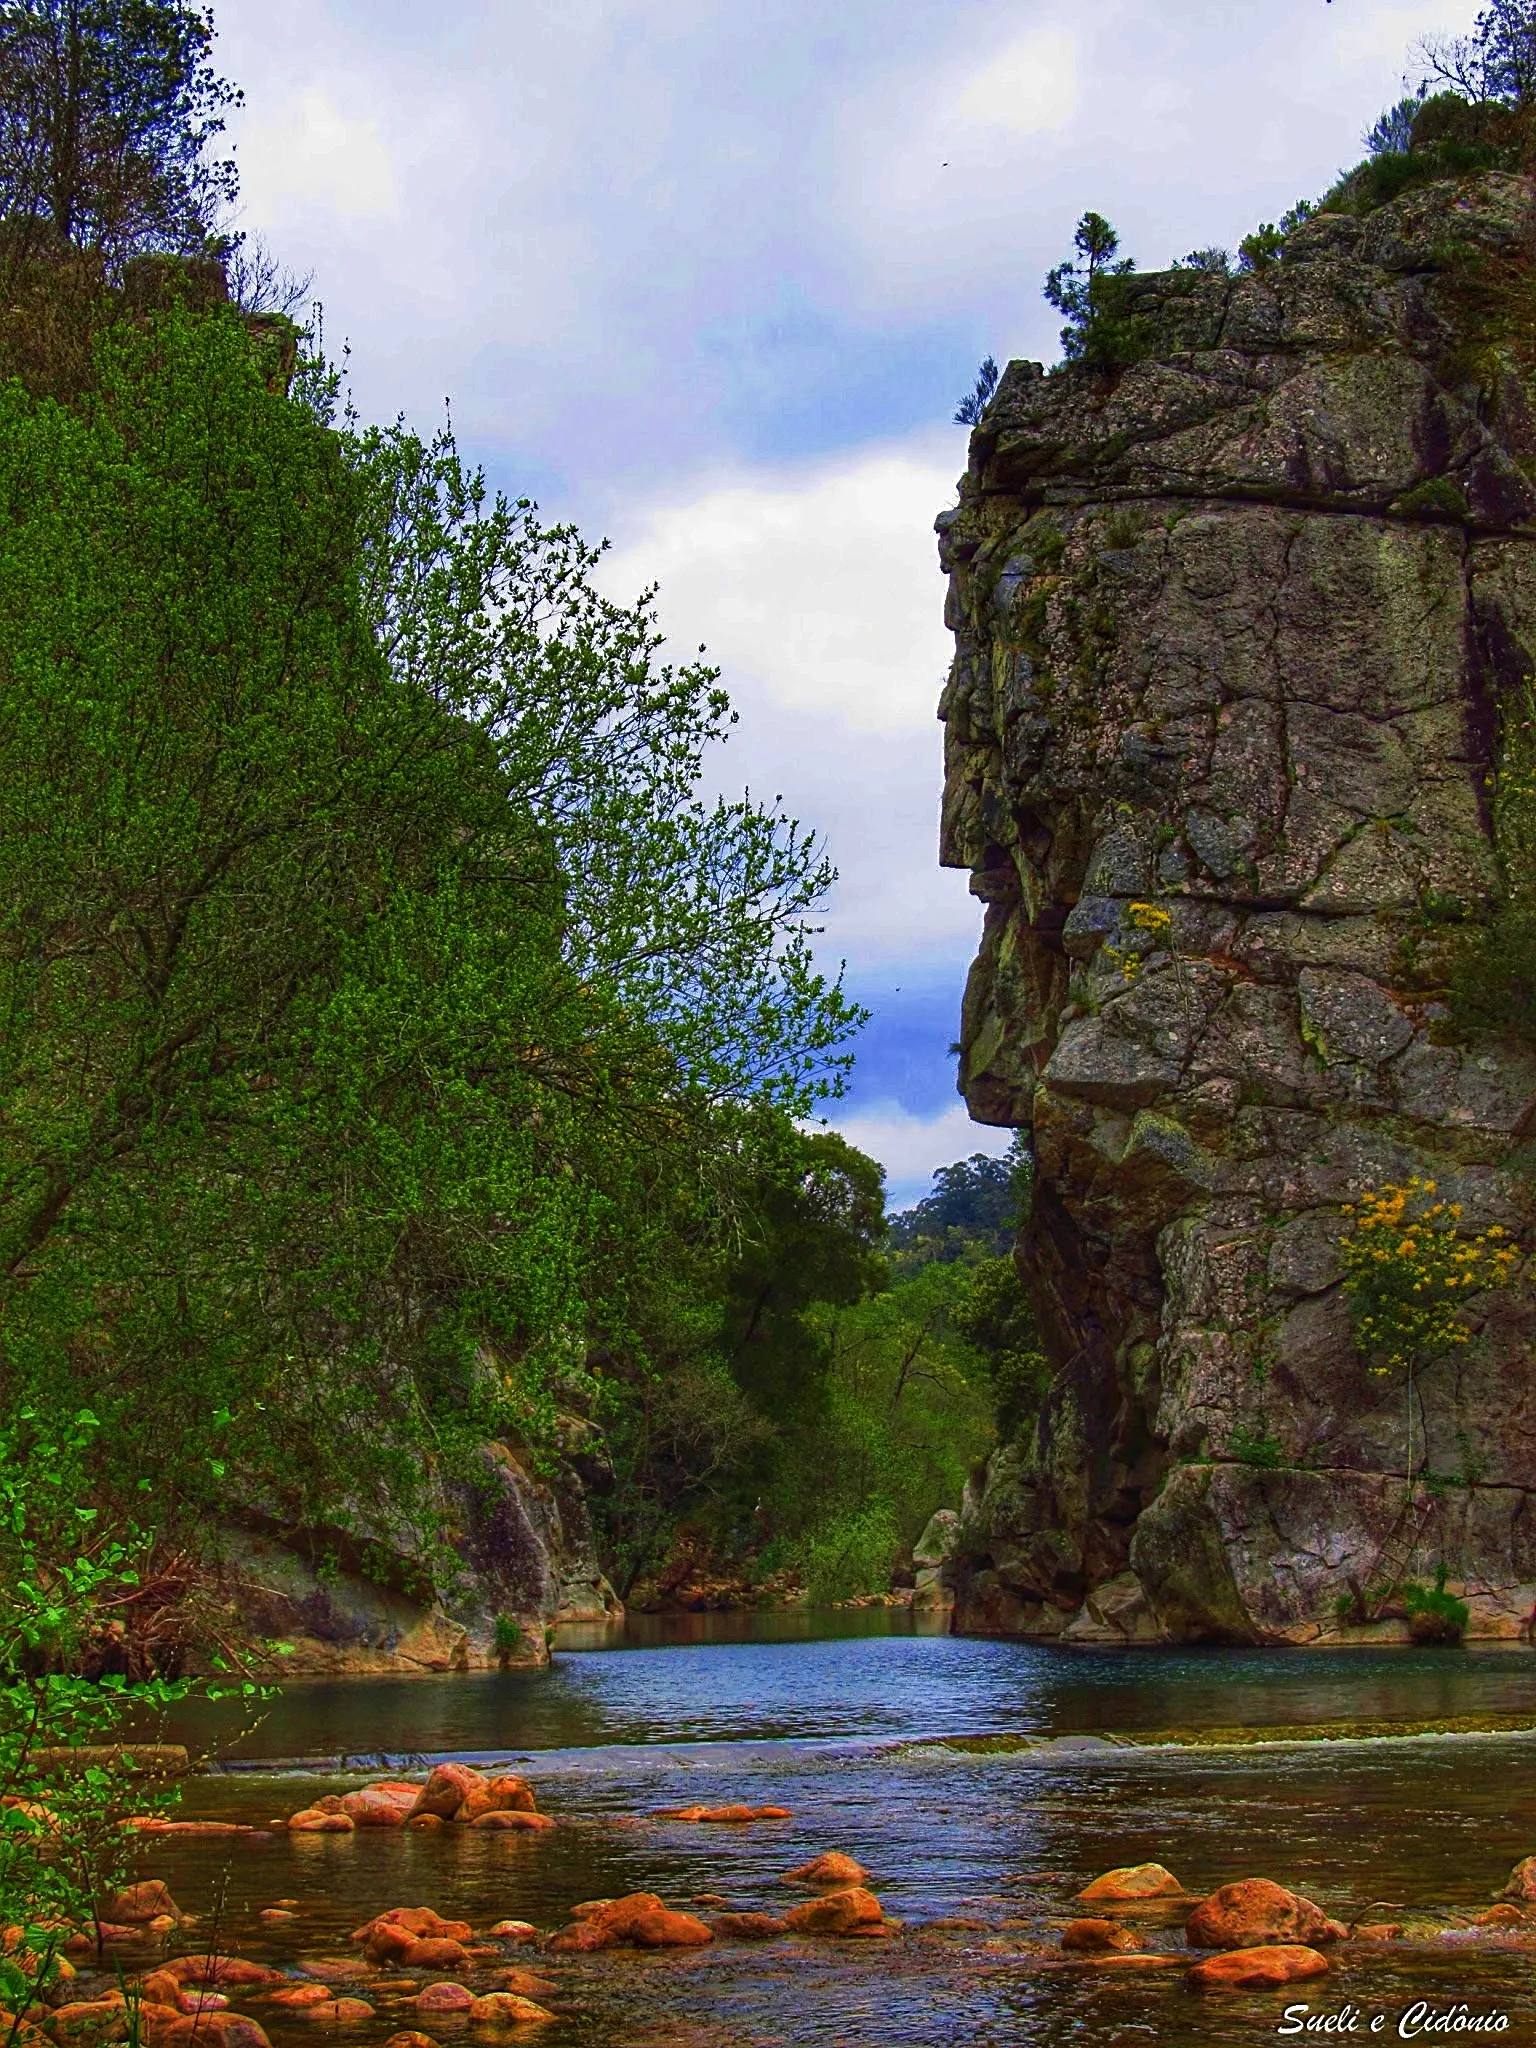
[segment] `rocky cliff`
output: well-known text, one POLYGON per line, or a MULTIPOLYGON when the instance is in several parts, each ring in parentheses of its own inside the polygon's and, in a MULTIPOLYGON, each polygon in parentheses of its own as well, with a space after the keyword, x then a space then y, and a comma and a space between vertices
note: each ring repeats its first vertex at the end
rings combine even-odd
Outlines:
POLYGON ((973 438, 958 507, 938 520, 957 652, 940 711, 948 726, 942 860, 968 869, 987 916, 963 1011, 961 1087, 977 1120, 1031 1131, 1038 1175, 1020 1252, 1056 1377, 1032 1435, 1001 1450, 968 1500, 958 1566, 958 1627, 1073 1640, 1298 1641, 1355 1633, 1336 1616, 1354 1592, 1446 1566, 1467 1591, 1475 1634, 1522 1633, 1536 1601, 1536 1304, 1527 1283, 1481 1301, 1477 1339, 1421 1377, 1410 1487, 1402 1378, 1374 1376, 1357 1351, 1338 1269, 1339 1207, 1364 1185, 1425 1175, 1463 1204, 1468 1230, 1496 1222, 1536 1246, 1525 1144, 1536 1101, 1536 1062, 1507 1044, 1458 1037, 1440 1000, 1447 921, 1484 911, 1501 890, 1488 797, 1501 705, 1536 664, 1536 427, 1523 381, 1482 314, 1489 277, 1523 275, 1536 249, 1536 185, 1512 174, 1418 187, 1369 216, 1315 215, 1265 268, 1228 277, 1181 270, 1136 281, 1134 310, 1149 340, 1141 360, 1113 373, 1012 363, 973 438))

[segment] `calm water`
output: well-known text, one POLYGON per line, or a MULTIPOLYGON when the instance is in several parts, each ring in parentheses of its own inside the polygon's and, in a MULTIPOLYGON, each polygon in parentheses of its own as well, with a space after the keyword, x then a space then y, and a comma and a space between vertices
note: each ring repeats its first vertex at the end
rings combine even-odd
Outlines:
MULTIPOLYGON (((1353 1742, 1248 1753, 1063 1748, 1032 1755, 973 1755, 919 1743, 919 1737, 1009 1732, 1067 1736, 1126 1729, 1536 1712, 1536 1657, 1516 1652, 1070 1654, 914 1632, 903 1618, 882 1615, 704 1618, 632 1629, 627 1649, 563 1650, 549 1672, 295 1686, 237 1746, 243 1769, 194 1781, 188 1810, 265 1821, 350 1780, 333 1763, 317 1774, 282 1766, 303 1757, 517 1759, 560 1827, 545 1837, 388 1833, 155 1844, 146 1862, 230 1949, 290 1961, 347 1953, 347 1931, 385 1905, 426 1903, 482 1926, 505 1915, 556 1927, 576 1900, 647 1888, 680 1905, 707 1891, 746 1909, 791 1904, 781 1873, 825 1847, 857 1855, 903 1935, 885 1944, 791 1942, 654 1955, 521 1959, 559 1980, 558 2025, 540 2033, 541 2048, 894 2048, 894 2044, 1206 2043, 1272 2040, 1288 2001, 1332 2012, 1346 2002, 1386 2015, 1385 2039, 1414 1999, 1509 2014, 1502 2041, 1536 2041, 1536 1955, 1454 1927, 1487 1904, 1519 1856, 1536 1852, 1536 1737, 1353 1742), (1054 1949, 1074 1891, 1105 1867, 1149 1858, 1167 1863, 1194 1892, 1259 1873, 1306 1891, 1339 1917, 1419 1918, 1414 1940, 1385 1950, 1350 1949, 1331 1978, 1281 1994, 1197 1998, 1178 1969, 1132 1972, 1061 1963, 1054 1949), (737 1798, 791 1806, 794 1820, 738 1830, 689 1826, 656 1818, 660 1806, 737 1798), (265 1940, 253 1915, 279 1896, 302 1902, 295 1930, 265 1940)), ((369 2047, 416 2020, 406 1995, 363 1983, 378 2016, 347 2037, 369 2047)), ((1179 1927, 1147 1923, 1149 1940, 1183 1957, 1179 1927)), ((271 2020, 280 2048, 314 2030, 271 2020)))

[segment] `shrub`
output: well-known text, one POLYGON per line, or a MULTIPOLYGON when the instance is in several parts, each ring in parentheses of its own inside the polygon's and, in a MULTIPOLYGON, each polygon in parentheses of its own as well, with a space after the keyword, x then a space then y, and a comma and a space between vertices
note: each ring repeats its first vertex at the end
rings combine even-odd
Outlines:
POLYGON ((1403 1587, 1402 1596, 1410 1631, 1415 1641, 1424 1644, 1456 1645, 1462 1641, 1469 1622, 1469 1610, 1466 1603, 1445 1591, 1446 1568, 1443 1563, 1438 1569, 1434 1588, 1428 1589, 1410 1582, 1403 1587))
POLYGON ((495 1616, 492 1633, 492 1645, 499 1660, 504 1663, 521 1649, 523 1642, 523 1630, 516 1618, 504 1613, 495 1616))
POLYGON ((1234 1429, 1230 1441, 1231 1455, 1235 1461, 1257 1469, 1268 1470, 1280 1469, 1282 1462, 1282 1449, 1278 1439, 1261 1423, 1253 1429, 1241 1424, 1234 1429))
POLYGON ((1379 1374, 1413 1368, 1470 1341, 1471 1331, 1463 1316, 1464 1303, 1475 1293, 1508 1285, 1519 1254, 1498 1224, 1471 1238, 1461 1236, 1462 1205, 1435 1200, 1437 1183, 1415 1177, 1405 1183, 1367 1189, 1359 1201, 1342 1207, 1349 1226, 1339 1248, 1360 1347, 1380 1360, 1370 1369, 1379 1374))

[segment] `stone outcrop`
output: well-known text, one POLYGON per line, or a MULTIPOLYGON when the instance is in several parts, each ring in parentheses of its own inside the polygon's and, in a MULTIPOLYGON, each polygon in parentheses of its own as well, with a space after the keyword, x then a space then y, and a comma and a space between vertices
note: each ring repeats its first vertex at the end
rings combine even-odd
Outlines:
POLYGON ((561 1623, 619 1620, 624 1609, 597 1562, 586 1492, 605 1483, 606 1454, 600 1430, 580 1416, 564 1416, 560 1424, 560 1456, 546 1477, 520 1449, 496 1441, 482 1446, 463 1477, 438 1480, 439 1506, 449 1555, 430 1558, 398 1532, 285 1531, 275 1520, 245 1511, 222 1530, 223 1565, 245 1629, 257 1639, 278 1639, 290 1646, 280 1665, 286 1674, 341 1675, 438 1672, 546 1662, 548 1631, 561 1623), (516 1623, 517 1640, 510 1643, 505 1622, 516 1623))
POLYGON ((942 860, 969 869, 987 921, 964 1001, 960 1085, 975 1119, 1031 1132, 1037 1179, 1019 1250, 1055 1378, 1036 1427, 998 1453, 966 1499, 956 1627, 1082 1641, 1303 1641, 1345 1635, 1339 1601, 1445 1561, 1482 1635, 1523 1633, 1536 1598, 1536 1309, 1526 1282, 1480 1301, 1476 1340, 1420 1377, 1410 1490, 1402 1379, 1374 1376, 1357 1350, 1339 1276, 1340 1206, 1362 1187, 1423 1174, 1464 1207, 1466 1229, 1500 1224, 1528 1249, 1536 1244, 1524 1152, 1536 1103, 1536 1061, 1506 1043, 1459 1036, 1440 1000, 1447 921, 1484 911, 1501 891, 1488 796, 1501 708, 1536 665, 1536 427, 1520 375, 1472 325, 1475 280, 1534 258, 1536 185, 1510 174, 1419 187, 1366 218, 1319 214, 1289 236, 1282 260, 1234 277, 1180 270, 1135 281, 1150 348, 1121 372, 1011 364, 973 437, 958 507, 938 519, 957 652, 941 709, 948 731, 942 860))

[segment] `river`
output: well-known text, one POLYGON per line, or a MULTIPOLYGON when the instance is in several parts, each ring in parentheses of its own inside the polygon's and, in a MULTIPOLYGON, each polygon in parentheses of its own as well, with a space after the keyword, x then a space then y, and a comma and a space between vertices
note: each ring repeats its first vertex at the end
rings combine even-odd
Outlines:
MULTIPOLYGON (((1358 2007, 1362 2040, 1379 2012, 1389 2039, 1415 2001, 1509 2015, 1502 2041, 1536 2041, 1536 1952, 1504 1935, 1461 1925, 1486 1907, 1520 1857, 1536 1852, 1536 1734, 1398 1736, 1200 1748, 1198 1730, 1536 1715, 1536 1659, 1529 1650, 1083 1653, 953 1637, 878 1613, 636 1621, 615 1639, 567 1635, 549 1671, 292 1685, 228 1751, 225 1769, 190 1781, 185 1813, 266 1823, 367 1773, 450 1757, 520 1769, 559 1826, 545 1835, 394 1831, 154 1841, 144 1864, 201 1916, 196 1941, 282 1964, 347 1954, 350 1929, 390 1904, 426 1904, 482 1927, 508 1915, 555 1929, 577 1900, 651 1889, 676 1906, 712 1893, 745 1910, 791 1904, 784 1871, 825 1848, 855 1855, 901 1933, 887 1942, 789 1941, 651 1953, 518 1957, 557 1981, 556 2025, 533 2030, 542 2048, 893 2048, 893 2044, 1183 2044, 1272 2040, 1288 2002, 1322 2014, 1358 2007), (1340 1920, 1405 1920, 1408 1941, 1347 1946, 1330 1978, 1271 1994, 1194 1995, 1179 1968, 1116 1968, 1065 1961, 1055 1948, 1075 1891, 1106 1867, 1162 1861, 1194 1892, 1260 1874, 1310 1895, 1340 1920), (787 1805, 794 1818, 733 1829, 658 1819, 656 1808, 731 1800, 787 1805), (254 1916, 279 1897, 298 1901, 297 1919, 274 1936, 254 1916), (943 1740, 1044 1737, 1038 1748, 954 1749, 943 1740), (1177 1730, 1176 1744, 1118 1746, 1106 1737, 1177 1730)), ((346 2034, 364 2048, 418 2023, 406 1986, 363 1980, 376 2017, 346 2034)), ((1178 1915, 1136 1923, 1154 1946, 1184 1956, 1178 1915)), ((251 2002, 277 2045, 316 2032, 251 2002)), ((206 1711, 187 1732, 200 1741, 214 1732, 206 1711)))

